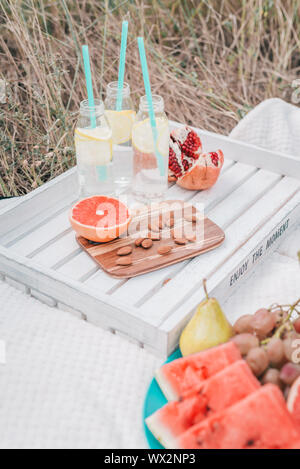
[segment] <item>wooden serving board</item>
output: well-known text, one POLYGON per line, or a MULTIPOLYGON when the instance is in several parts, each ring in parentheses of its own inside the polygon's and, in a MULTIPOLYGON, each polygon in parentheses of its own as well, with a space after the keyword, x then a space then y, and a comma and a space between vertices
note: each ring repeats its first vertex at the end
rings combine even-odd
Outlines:
MULTIPOLYGON (((145 238, 149 236, 149 230, 120 238, 109 243, 93 243, 82 237, 77 237, 77 241, 82 248, 98 263, 105 272, 116 278, 131 278, 166 267, 199 255, 216 248, 222 244, 225 238, 224 231, 208 218, 202 218, 202 236, 192 242, 189 242, 185 245, 177 245, 171 233, 174 228, 181 226, 191 225, 191 222, 187 222, 182 216, 176 216, 176 221, 175 226, 164 226, 160 231, 161 239, 158 241, 153 241, 153 245, 148 250, 141 247, 136 247, 135 242, 136 238, 145 238), (128 266, 122 266, 116 264, 120 257, 117 253, 119 249, 127 246, 132 246, 132 264, 128 266), (158 249, 165 245, 169 245, 173 247, 169 254, 164 255, 158 254, 158 249)), ((151 217, 151 213, 147 211, 133 219, 132 223, 138 224, 139 221, 151 217)), ((193 213, 197 214, 196 207, 191 207, 193 213)), ((176 201, 177 204, 183 204, 183 201, 176 201)), ((168 201, 164 203, 174 203, 174 201, 168 201)))

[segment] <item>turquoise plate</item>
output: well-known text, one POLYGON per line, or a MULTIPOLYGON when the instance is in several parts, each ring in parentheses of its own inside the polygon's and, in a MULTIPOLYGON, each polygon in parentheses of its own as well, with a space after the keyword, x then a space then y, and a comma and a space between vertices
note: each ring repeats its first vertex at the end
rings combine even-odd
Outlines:
MULTIPOLYGON (((149 430, 145 423, 145 419, 151 415, 167 403, 167 401, 160 388, 155 378, 151 382, 145 399, 143 411, 143 418, 145 435, 150 448, 151 449, 164 449, 162 445, 158 441, 149 430)), ((181 357, 181 353, 178 348, 167 360, 165 363, 168 363, 177 359, 181 357)))

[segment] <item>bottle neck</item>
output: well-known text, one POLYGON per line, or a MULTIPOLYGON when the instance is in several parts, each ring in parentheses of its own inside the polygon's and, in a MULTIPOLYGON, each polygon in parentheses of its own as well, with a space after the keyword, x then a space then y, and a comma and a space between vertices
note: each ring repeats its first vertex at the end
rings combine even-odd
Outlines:
MULTIPOLYGON (((153 109, 155 113, 163 113, 164 111, 164 101, 162 97, 158 95, 153 95, 152 98, 153 105, 153 109)), ((142 112, 149 112, 149 110, 148 101, 146 96, 142 96, 140 99, 139 110, 142 112)))
MULTIPOLYGON (((113 82, 112 82, 107 85, 106 92, 108 98, 117 98, 118 92, 118 83, 119 82, 115 81, 113 82)), ((122 96, 124 98, 130 97, 130 87, 128 83, 124 83, 123 85, 122 96)))
POLYGON ((95 106, 90 108, 88 100, 85 100, 80 103, 80 116, 88 118, 92 115, 96 118, 101 117, 104 113, 104 103, 99 99, 95 99, 94 102, 95 102, 95 106))

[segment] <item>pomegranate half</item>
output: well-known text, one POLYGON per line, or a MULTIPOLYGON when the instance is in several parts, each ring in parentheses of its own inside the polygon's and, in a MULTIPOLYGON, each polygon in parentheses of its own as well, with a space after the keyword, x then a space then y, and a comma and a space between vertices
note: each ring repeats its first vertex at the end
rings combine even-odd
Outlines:
POLYGON ((221 150, 215 152, 203 153, 201 140, 197 133, 187 126, 173 131, 170 136, 169 163, 169 181, 174 181, 183 188, 190 190, 203 190, 208 189, 214 185, 218 178, 224 162, 224 156, 221 150))

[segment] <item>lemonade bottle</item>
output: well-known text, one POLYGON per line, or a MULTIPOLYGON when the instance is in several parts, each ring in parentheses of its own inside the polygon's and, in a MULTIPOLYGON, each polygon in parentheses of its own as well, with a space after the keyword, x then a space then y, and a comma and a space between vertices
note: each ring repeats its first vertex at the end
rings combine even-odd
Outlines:
POLYGON ((132 128, 136 115, 130 95, 130 88, 127 82, 123 84, 122 99, 122 106, 121 110, 116 110, 117 106, 118 82, 116 81, 108 84, 106 92, 105 107, 106 111, 105 112, 112 129, 113 149, 114 179, 117 188, 122 189, 130 184, 132 180, 132 149, 131 144, 132 128))
POLYGON ((80 114, 77 126, 75 130, 75 141, 77 165, 80 190, 80 197, 84 197, 92 195, 110 195, 114 193, 114 186, 112 168, 112 131, 104 112, 104 105, 102 101, 95 99, 95 108, 90 108, 87 100, 81 102, 80 109, 80 114), (96 127, 91 128, 91 113, 94 115, 96 127))
POLYGON ((165 174, 162 176, 158 166, 148 109, 148 104, 146 96, 141 97, 139 109, 132 131, 133 163, 133 194, 138 200, 147 201, 151 201, 160 200, 164 198, 168 185, 169 138, 170 138, 169 123, 166 115, 164 111, 164 102, 163 98, 157 95, 152 96, 155 115, 157 131, 157 149, 164 161, 165 174))

